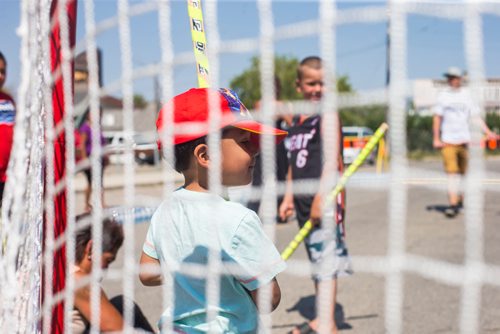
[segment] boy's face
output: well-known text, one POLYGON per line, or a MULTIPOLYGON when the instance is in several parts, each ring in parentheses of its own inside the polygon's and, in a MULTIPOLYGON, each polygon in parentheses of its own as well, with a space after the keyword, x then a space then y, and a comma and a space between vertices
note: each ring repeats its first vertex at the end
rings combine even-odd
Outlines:
POLYGON ((253 172, 255 164, 255 158, 258 153, 258 147, 251 139, 251 133, 237 128, 229 128, 224 134, 221 140, 222 172, 222 184, 226 186, 236 186, 249 184, 252 180, 253 172))
POLYGON ((448 78, 448 82, 451 87, 456 89, 461 87, 461 83, 462 81, 461 77, 455 77, 453 76, 448 78))
POLYGON ((102 269, 107 269, 111 263, 115 261, 117 251, 113 251, 115 252, 104 252, 102 253, 101 264, 102 269))
POLYGON ((323 69, 315 69, 307 66, 303 66, 301 70, 302 75, 301 79, 297 79, 296 83, 296 87, 297 91, 301 94, 305 100, 314 101, 320 101, 321 99, 324 88, 323 77, 323 69))

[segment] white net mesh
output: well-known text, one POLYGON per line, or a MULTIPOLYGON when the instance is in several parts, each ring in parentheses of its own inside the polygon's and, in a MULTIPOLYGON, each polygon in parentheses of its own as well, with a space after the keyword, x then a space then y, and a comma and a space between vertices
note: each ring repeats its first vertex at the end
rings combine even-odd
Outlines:
MULTIPOLYGON (((131 333, 134 320, 134 300, 138 303, 151 323, 156 323, 165 309, 162 331, 173 332, 174 282, 166 265, 162 288, 143 287, 138 280, 140 252, 151 213, 161 201, 168 201, 181 180, 167 163, 149 169, 136 165, 133 137, 138 128, 134 101, 134 84, 145 78, 160 78, 160 101, 168 101, 180 90, 175 87, 176 77, 186 64, 195 69, 193 51, 177 52, 173 36, 180 31, 172 23, 180 2, 118 0, 113 14, 99 21, 98 1, 81 0, 78 13, 84 30, 73 51, 69 42, 68 19, 64 10, 51 17, 61 23, 61 68, 50 74, 50 32, 54 25, 49 12, 52 1, 22 0, 20 26, 22 71, 18 94, 15 139, 2 209, 0 268, 0 333, 51 333, 52 307, 64 300, 64 333, 72 332, 75 290, 75 215, 83 211, 82 174, 76 174, 83 165, 90 163, 92 174, 92 231, 93 237, 90 309, 91 332, 98 333, 101 316, 101 286, 109 294, 122 294, 125 299, 123 317, 126 329, 131 333), (74 118, 88 108, 91 119, 101 119, 102 97, 111 93, 121 96, 122 130, 124 134, 123 165, 108 167, 102 176, 102 154, 99 122, 92 122, 92 153, 88 161, 75 165, 74 118), (110 212, 123 223, 125 240, 117 260, 102 283, 102 218, 110 212), (99 36, 110 32, 118 33, 115 48, 120 49, 119 78, 101 87, 97 52, 99 36), (153 14, 152 27, 158 33, 158 61, 138 64, 142 50, 133 46, 134 18, 153 14), (73 55, 84 49, 87 54, 88 89, 86 98, 74 106, 70 81, 73 55), (54 180, 54 139, 63 129, 66 134, 66 178, 57 185, 54 180), (65 290, 57 295, 52 290, 53 252, 64 245, 66 249, 65 290), (51 84, 59 77, 64 79, 65 123, 54 126, 53 119, 51 84), (54 236, 54 196, 62 190, 66 193, 67 226, 64 235, 56 240, 54 236), (102 193, 105 189, 106 203, 114 208, 102 210, 102 193), (43 211, 47 227, 43 229, 43 211), (42 265, 46 274, 42 283, 42 265)), ((459 3, 389 1, 387 5, 368 3, 345 8, 327 0, 319 2, 317 19, 277 25, 272 1, 256 1, 258 37, 221 39, 219 9, 226 2, 208 1, 203 3, 211 88, 221 86, 224 55, 256 53, 260 58, 261 110, 256 116, 265 125, 273 125, 278 110, 273 102, 276 43, 307 38, 317 38, 324 69, 326 91, 322 103, 324 153, 326 165, 335 165, 338 127, 337 110, 341 107, 388 104, 390 159, 389 173, 379 174, 366 167, 350 180, 347 224, 349 245, 356 274, 343 290, 341 281, 338 293, 355 332, 393 333, 443 331, 467 333, 498 331, 500 327, 497 304, 490 296, 499 296, 498 233, 493 230, 498 202, 498 173, 493 172, 479 145, 471 146, 469 171, 464 182, 465 197, 464 228, 431 226, 426 220, 438 218, 421 216, 423 209, 413 204, 424 198, 433 201, 445 196, 446 184, 443 173, 425 163, 413 163, 407 159, 407 102, 411 83, 408 77, 408 22, 410 14, 462 21, 464 53, 472 91, 478 92, 485 83, 483 17, 500 15, 500 3, 482 1, 459 3), (335 94, 338 67, 336 52, 338 29, 343 26, 387 22, 390 39, 390 84, 385 88, 362 91, 346 96, 335 94), (455 233, 464 245, 450 244, 445 232, 455 233), (439 317, 434 317, 440 307, 451 307, 451 311, 439 317), (427 302, 417 295, 420 289, 426 294, 427 302), (424 250, 414 244, 430 242, 424 250), (373 246, 363 246, 361 241, 373 241, 373 246), (420 324, 429 318, 436 323, 420 324), (450 246, 456 254, 446 253, 450 246), (369 222, 380 224, 376 229, 369 222)), ((320 285, 318 301, 300 303, 315 292, 303 284, 310 275, 309 264, 303 252, 287 262, 289 268, 280 278, 282 289, 282 306, 272 314, 261 314, 260 332, 287 332, 315 306, 320 319, 319 332, 325 332, 332 302, 330 285, 320 285)), ((285 192, 285 183, 276 181, 274 137, 264 135, 261 139, 263 183, 249 195, 261 200, 260 216, 265 232, 281 251, 297 229, 276 224, 276 198, 285 192)), ((208 265, 189 265, 177 269, 206 280, 207 322, 217 318, 220 292, 220 274, 226 269, 216 252, 208 252, 208 265)), ((210 154, 214 164, 209 173, 210 190, 224 195, 220 174, 220 152, 216 150, 210 154)), ((209 147, 217 147, 220 141, 218 113, 212 112, 210 118, 209 147)), ((324 187, 315 180, 294 182, 294 191, 312 194, 324 187)), ((260 308, 269 310, 272 290, 264 288, 259 294, 260 308)), ((161 141, 169 143, 177 129, 167 125, 161 141)), ((163 155, 167 161, 174 161, 173 145, 163 145, 163 155)), ((310 106, 297 102, 292 105, 295 113, 307 112, 310 106)), ((332 189, 339 177, 334 167, 327 179, 332 189)), ((480 142, 481 128, 473 127, 473 142, 480 142)), ((474 100, 483 107, 483 95, 475 94, 474 100)), ((185 21, 185 39, 190 39, 185 21)), ((197 84, 193 73, 191 87, 197 84)), ((59 0, 59 7, 68 2, 59 0)), ((149 130, 155 131, 152 121, 149 130)))

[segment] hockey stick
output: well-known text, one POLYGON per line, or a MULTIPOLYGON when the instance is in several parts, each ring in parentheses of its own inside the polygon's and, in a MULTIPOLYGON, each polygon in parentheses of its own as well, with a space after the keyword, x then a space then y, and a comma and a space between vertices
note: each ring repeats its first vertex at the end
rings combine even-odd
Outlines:
POLYGON ((198 81, 198 88, 204 88, 209 87, 208 77, 209 73, 209 65, 208 58, 206 53, 207 49, 207 45, 201 4, 201 0, 187 0, 189 17, 191 29, 191 33, 193 45, 193 49, 196 61, 196 66, 198 81))
MULTIPOLYGON (((344 173, 333 190, 327 197, 326 201, 334 201, 336 196, 343 190, 349 178, 353 175, 366 159, 373 150, 377 144, 384 135, 389 126, 384 122, 376 131, 353 162, 344 173)), ((281 254, 281 256, 285 261, 293 254, 299 245, 308 235, 313 227, 313 224, 309 219, 295 236, 293 240, 292 240, 281 254)))

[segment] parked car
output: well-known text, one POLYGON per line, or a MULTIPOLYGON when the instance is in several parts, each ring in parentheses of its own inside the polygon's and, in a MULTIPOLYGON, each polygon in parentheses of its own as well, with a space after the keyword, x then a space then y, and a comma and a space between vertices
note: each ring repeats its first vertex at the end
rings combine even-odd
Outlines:
POLYGON ((160 151, 159 153, 156 137, 150 138, 142 134, 137 134, 133 137, 134 143, 134 151, 135 161, 139 164, 145 164, 154 165, 160 162, 160 157, 160 151))
MULTIPOLYGON (((344 145, 343 154, 343 158, 344 164, 350 164, 354 161, 370 138, 373 134, 373 131, 369 128, 365 127, 351 126, 343 126, 342 129, 344 145)), ((374 164, 376 157, 376 148, 367 159, 368 164, 374 164)))
MULTIPOLYGON (((132 136, 132 146, 135 161, 139 164, 143 164, 156 165, 160 160, 160 153, 157 146, 155 134, 143 133, 134 133, 132 136)), ((123 154, 126 148, 125 133, 121 131, 117 131, 115 132, 104 132, 104 137, 106 141, 106 145, 105 150, 109 157, 110 163, 115 164, 123 164, 124 162, 123 154)))

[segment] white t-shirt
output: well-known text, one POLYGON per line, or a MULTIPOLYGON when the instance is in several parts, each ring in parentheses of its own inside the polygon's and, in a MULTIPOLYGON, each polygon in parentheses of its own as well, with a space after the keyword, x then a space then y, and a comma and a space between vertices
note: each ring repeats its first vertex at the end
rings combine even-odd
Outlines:
POLYGON ((453 89, 449 86, 438 95, 437 103, 434 109, 434 114, 442 117, 441 126, 441 141, 445 143, 454 144, 465 144, 470 142, 471 138, 469 123, 471 116, 475 116, 479 114, 479 108, 473 101, 469 91, 465 88, 453 89))
POLYGON ((153 215, 144 245, 142 250, 148 255, 159 260, 163 267, 168 271, 174 281, 174 305, 173 310, 166 309, 159 322, 159 327, 167 319, 168 311, 173 311, 174 328, 186 333, 203 333, 212 328, 218 333, 253 333, 257 331, 258 321, 258 312, 248 292, 268 283, 280 272, 284 270, 286 266, 271 240, 265 234, 258 216, 252 211, 237 203, 226 201, 222 197, 209 193, 191 191, 181 188, 174 192, 169 200, 162 203, 153 215), (203 277, 208 270, 203 268, 201 277, 181 273, 179 269, 193 264, 207 265, 209 250, 220 253, 224 273, 220 277, 220 298, 217 309, 218 315, 212 323, 207 323, 206 316, 207 310, 206 281, 203 277))

